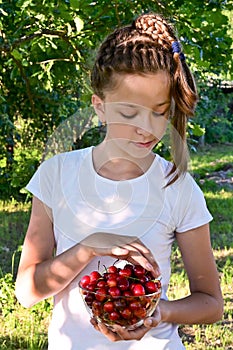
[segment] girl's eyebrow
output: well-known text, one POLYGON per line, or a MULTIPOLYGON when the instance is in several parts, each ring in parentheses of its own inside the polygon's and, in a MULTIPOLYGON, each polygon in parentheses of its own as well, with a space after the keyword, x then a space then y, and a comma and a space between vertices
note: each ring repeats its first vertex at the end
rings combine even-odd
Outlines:
MULTIPOLYGON (((117 104, 124 106, 133 108, 142 107, 146 108, 148 107, 144 107, 144 106, 132 103, 122 102, 118 102, 117 104)), ((168 104, 172 103, 171 102, 170 100, 165 100, 167 101, 164 101, 160 103, 156 104, 153 108, 150 109, 156 109, 154 108, 162 106, 168 104)))
POLYGON ((132 104, 124 102, 118 102, 120 103, 116 103, 122 106, 130 107, 133 108, 140 107, 140 105, 134 104, 132 102, 132 104))

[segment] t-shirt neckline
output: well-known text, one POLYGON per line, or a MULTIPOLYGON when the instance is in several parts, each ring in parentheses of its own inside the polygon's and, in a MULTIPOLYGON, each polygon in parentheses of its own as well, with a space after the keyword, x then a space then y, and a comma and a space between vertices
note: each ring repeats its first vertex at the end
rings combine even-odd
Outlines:
POLYGON ((88 156, 90 169, 92 173, 98 179, 105 182, 118 184, 121 183, 128 182, 132 183, 135 182, 139 182, 145 179, 153 170, 156 166, 159 160, 159 157, 161 157, 157 154, 156 153, 154 159, 152 162, 150 166, 147 170, 146 172, 139 176, 131 179, 119 180, 115 180, 107 178, 102 176, 97 173, 94 167, 93 158, 93 151, 95 146, 91 146, 90 149, 89 155, 88 156))

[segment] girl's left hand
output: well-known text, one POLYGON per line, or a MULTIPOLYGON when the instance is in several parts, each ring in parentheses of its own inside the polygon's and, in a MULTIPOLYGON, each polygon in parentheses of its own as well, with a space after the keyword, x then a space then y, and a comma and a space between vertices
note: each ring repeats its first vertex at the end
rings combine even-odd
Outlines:
POLYGON ((159 306, 157 306, 156 310, 152 316, 146 318, 143 325, 134 330, 129 330, 129 331, 122 327, 118 325, 114 325, 111 329, 102 323, 96 322, 98 321, 94 318, 91 319, 91 323, 97 331, 99 331, 107 337, 110 341, 115 342, 125 340, 123 341, 132 340, 138 340, 142 339, 145 334, 152 328, 157 326, 161 321, 161 315, 159 306))

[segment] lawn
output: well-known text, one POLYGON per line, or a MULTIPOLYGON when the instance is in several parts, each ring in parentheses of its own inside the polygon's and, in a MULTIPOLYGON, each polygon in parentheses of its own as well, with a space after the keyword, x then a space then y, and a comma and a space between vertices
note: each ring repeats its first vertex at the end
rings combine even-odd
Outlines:
MULTIPOLYGON (((224 318, 214 325, 189 326, 181 325, 180 332, 187 349, 224 350, 233 350, 233 219, 233 158, 232 145, 216 145, 206 147, 196 153, 191 154, 190 170, 205 194, 208 206, 215 219, 211 223, 211 238, 220 278, 225 302, 224 318)), ((47 343, 47 328, 51 313, 51 300, 44 301, 30 309, 25 309, 18 304, 14 296, 14 280, 21 248, 30 213, 30 203, 19 203, 12 201, 6 203, 0 202, 0 302, 0 349, 14 350, 19 349, 46 349, 47 343)), ((177 298, 188 294, 187 279, 182 267, 180 253, 174 245, 172 259, 172 268, 173 272, 169 290, 169 298, 177 298)))

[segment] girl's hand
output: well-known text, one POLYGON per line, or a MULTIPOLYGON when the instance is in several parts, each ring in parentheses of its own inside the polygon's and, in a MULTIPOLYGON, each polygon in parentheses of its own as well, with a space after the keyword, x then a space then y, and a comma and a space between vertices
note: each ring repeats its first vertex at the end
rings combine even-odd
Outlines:
POLYGON ((123 341, 132 340, 138 340, 142 339, 145 334, 152 328, 157 326, 161 321, 161 315, 160 311, 159 306, 158 306, 155 311, 153 315, 154 316, 149 317, 144 320, 144 325, 141 326, 134 330, 129 331, 118 325, 114 325, 111 329, 102 323, 98 323, 95 318, 91 318, 91 323, 97 331, 98 331, 105 335, 109 340, 113 342, 120 341, 125 340, 123 341))
POLYGON ((87 237, 79 243, 89 250, 90 254, 94 256, 110 256, 119 259, 126 260, 134 264, 139 264, 147 270, 152 272, 155 277, 159 277, 160 271, 158 265, 153 256, 151 252, 143 243, 138 237, 127 236, 115 234, 111 234, 103 232, 97 232, 87 237))

